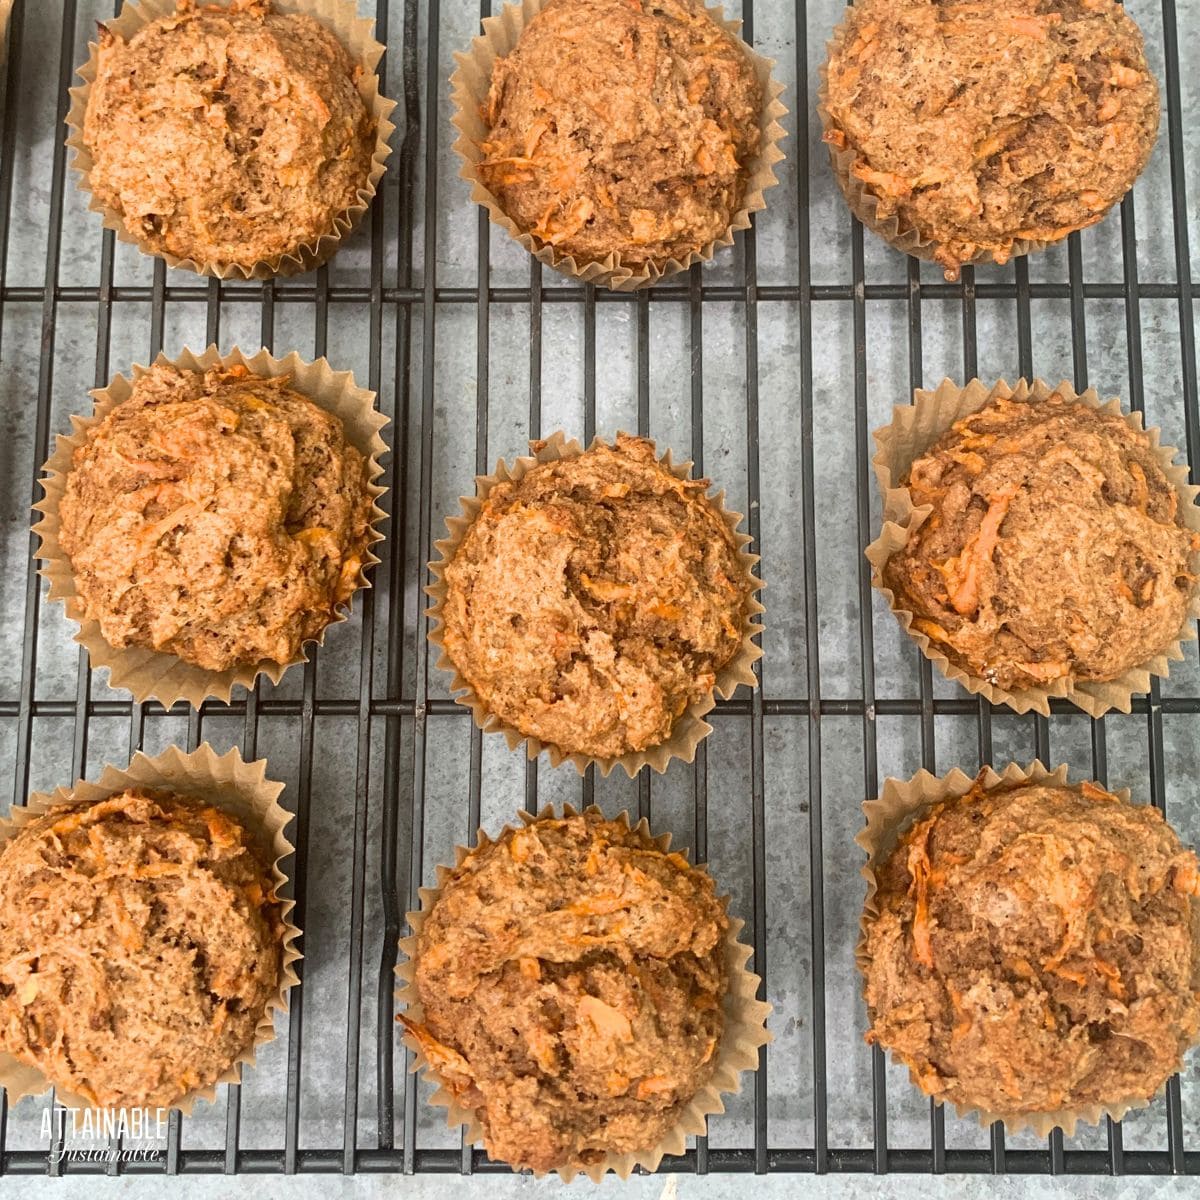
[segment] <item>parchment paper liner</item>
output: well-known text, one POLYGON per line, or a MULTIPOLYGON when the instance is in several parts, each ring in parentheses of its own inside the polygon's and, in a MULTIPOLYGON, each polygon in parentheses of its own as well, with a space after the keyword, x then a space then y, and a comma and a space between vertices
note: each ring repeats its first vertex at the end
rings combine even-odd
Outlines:
POLYGON ((970 674, 949 660, 927 636, 912 628, 912 613, 898 607, 894 593, 882 583, 883 569, 890 556, 905 547, 910 533, 920 527, 933 509, 929 505, 914 507, 909 489, 898 485, 915 459, 958 420, 977 411, 994 398, 1044 399, 1056 392, 1102 412, 1120 414, 1130 428, 1146 437, 1168 480, 1178 493, 1180 515, 1186 527, 1200 533, 1200 511, 1193 503, 1200 489, 1188 483, 1188 467, 1173 462, 1177 449, 1159 444, 1159 429, 1143 430, 1141 413, 1124 413, 1117 398, 1101 402, 1094 388, 1078 394, 1066 381, 1052 388, 1041 380, 1019 380, 1014 390, 1002 380, 989 389, 976 378, 962 388, 947 379, 934 391, 915 391, 914 404, 894 407, 892 423, 874 432, 877 450, 872 461, 883 498, 883 524, 878 537, 864 551, 872 567, 872 586, 882 594, 906 633, 941 673, 970 691, 1022 714, 1032 710, 1048 716, 1050 698, 1065 698, 1095 718, 1113 708, 1130 713, 1132 696, 1148 693, 1152 676, 1168 677, 1170 660, 1183 660, 1182 642, 1196 638, 1192 619, 1200 615, 1200 588, 1193 592, 1188 618, 1175 641, 1158 654, 1109 682, 1058 680, 1046 688, 1030 688, 1011 692, 970 674))
MULTIPOLYGON (((131 394, 132 382, 146 373, 149 368, 135 363, 130 380, 118 373, 104 389, 93 389, 94 409, 90 417, 72 415, 73 433, 57 436, 55 451, 43 467, 44 498, 33 507, 44 516, 32 528, 41 537, 37 557, 45 563, 39 572, 50 581, 49 600, 63 600, 67 616, 80 626, 74 639, 86 648, 92 666, 109 668, 109 687, 129 689, 135 701, 155 699, 167 707, 182 698, 197 709, 207 697, 228 702, 236 684, 251 689, 259 673, 277 684, 288 667, 308 660, 303 646, 287 664, 266 660, 215 673, 185 662, 174 655, 140 647, 115 649, 103 638, 98 621, 85 618, 77 596, 71 563, 59 544, 60 506, 75 449, 86 440, 86 431, 131 394)), ((324 357, 309 364, 294 351, 280 360, 261 350, 250 358, 236 347, 223 356, 213 344, 198 356, 187 347, 173 360, 160 352, 154 363, 170 363, 182 369, 195 370, 240 365, 265 378, 291 375, 291 387, 342 420, 349 441, 368 459, 368 490, 374 501, 358 587, 371 587, 366 571, 379 560, 368 548, 385 536, 376 528, 386 515, 377 503, 386 490, 375 482, 383 470, 378 458, 387 450, 379 432, 389 421, 375 409, 375 394, 355 385, 351 372, 335 372, 324 357)), ((342 622, 348 614, 352 596, 330 620, 330 625, 342 622)), ((328 625, 315 642, 322 644, 328 625)))
MULTIPOLYGON (((880 797, 862 803, 866 824, 854 840, 867 853, 868 861, 859 871, 868 884, 860 925, 860 936, 855 952, 857 966, 865 981, 870 960, 866 950, 867 931, 871 922, 880 915, 874 902, 877 890, 875 867, 885 861, 906 829, 938 802, 966 794, 975 780, 957 768, 940 778, 922 769, 908 781, 886 778, 880 797)), ((1010 1134, 1028 1130, 1043 1138, 1054 1128, 1062 1128, 1067 1137, 1074 1136, 1077 1123, 1097 1125, 1105 1115, 1118 1122, 1131 1110, 1148 1107, 1153 1098, 1142 1095, 1122 1098, 1108 1105, 1093 1105, 1053 1112, 1023 1113, 991 1112, 951 1101, 959 1117, 973 1117, 984 1127, 1001 1120, 1010 1134)), ((1070 787, 1066 763, 1049 772, 1040 761, 1034 760, 1026 770, 1011 762, 999 775, 990 765, 983 770, 984 786, 990 790, 1000 784, 1016 785, 1028 782, 1070 787)), ((1130 802, 1129 788, 1114 792, 1122 802, 1130 802)), ((909 1068, 912 1084, 925 1094, 915 1073, 909 1068)), ((893 1053, 892 1060, 898 1065, 906 1065, 893 1053)), ((1193 935, 1200 933, 1200 927, 1193 921, 1193 935)), ((1196 953, 1200 957, 1200 941, 1196 942, 1196 953)))
MULTIPOLYGON (((851 173, 860 158, 852 146, 841 149, 827 141, 833 173, 851 211, 865 226, 895 249, 923 260, 933 261, 940 244, 924 237, 912 225, 902 224, 897 215, 881 218, 878 214, 879 198, 860 180, 851 173)), ((834 53, 841 50, 847 34, 846 24, 852 10, 847 8, 840 23, 835 26, 827 46, 826 60, 820 68, 816 105, 824 136, 838 128, 828 108, 828 75, 829 63, 834 53)), ((979 249, 967 262, 1005 264, 1012 258, 1037 252, 1052 243, 1043 240, 1015 239, 1007 257, 999 258, 989 249, 979 249)), ((958 280, 958 269, 945 268, 945 278, 950 281, 958 280)), ((1108 212, 1096 215, 1096 223, 1108 212)))
MULTIPOLYGON (((258 1023, 252 1044, 242 1050, 233 1064, 210 1085, 188 1091, 169 1106, 190 1114, 198 1100, 215 1101, 218 1085, 240 1082, 242 1065, 254 1066, 257 1049, 274 1040, 274 1014, 288 1011, 287 992, 300 982, 294 965, 303 957, 296 944, 302 933, 290 918, 296 902, 279 894, 289 880, 280 865, 295 849, 283 832, 293 818, 278 802, 285 785, 266 778, 266 760, 245 763, 236 747, 219 756, 207 742, 189 754, 174 746, 151 758, 138 751, 125 769, 106 764, 96 781, 79 780, 72 788, 58 788, 52 793, 33 793, 25 805, 14 805, 7 819, 0 819, 0 849, 24 827, 50 808, 62 804, 89 805, 130 787, 162 788, 197 798, 234 815, 253 838, 263 860, 269 864, 283 919, 281 968, 278 986, 258 1023)), ((0 1051, 0 1086, 7 1090, 9 1103, 48 1091, 53 1086, 41 1071, 0 1051)), ((90 1102, 61 1089, 56 1091, 56 1102, 70 1107, 95 1108, 90 1102)))
MULTIPOLYGON (((760 557, 744 550, 752 539, 738 528, 743 516, 725 509, 723 491, 709 497, 733 535, 744 577, 751 588, 747 609, 748 620, 739 652, 717 675, 714 692, 689 705, 676 720, 667 741, 643 751, 632 751, 619 757, 596 758, 580 753, 565 753, 556 745, 543 742, 512 727, 488 710, 444 650, 442 609, 447 593, 444 571, 493 487, 500 482, 520 479, 536 464, 579 456, 584 452, 579 442, 558 431, 541 441, 529 443, 534 455, 517 458, 511 467, 501 458, 493 474, 475 477, 476 496, 459 498, 463 515, 446 517, 449 536, 434 543, 442 558, 428 564, 434 582, 424 590, 435 601, 426 613, 433 618, 428 639, 440 649, 436 666, 453 674, 450 688, 456 702, 471 709, 476 725, 485 732, 502 732, 511 751, 525 743, 529 760, 545 750, 553 768, 569 760, 581 775, 592 762, 605 777, 619 764, 632 779, 645 764, 661 774, 673 758, 694 762, 697 744, 713 730, 702 718, 716 703, 715 694, 727 700, 741 683, 753 689, 758 684, 752 665, 764 652, 752 639, 764 629, 753 619, 765 611, 755 596, 763 584, 752 572, 760 557)), ((677 478, 690 478, 691 461, 674 464, 669 450, 658 461, 677 478)), ((588 448, 608 444, 598 435, 588 448)))
MULTIPOLYGON (((374 38, 374 20, 358 17, 355 0, 271 0, 276 12, 309 14, 333 32, 346 50, 351 61, 363 68, 357 86, 376 128, 376 141, 366 182, 358 189, 355 202, 335 217, 333 230, 313 242, 304 243, 293 252, 258 261, 248 268, 239 264, 201 261, 179 257, 152 247, 129 231, 120 213, 104 205, 90 189, 91 153, 83 139, 84 120, 91 87, 96 77, 98 44, 90 41, 88 59, 76 72, 83 82, 70 89, 71 105, 65 122, 69 130, 66 144, 73 150, 72 168, 80 173, 79 186, 88 196, 90 210, 100 213, 104 227, 113 231, 119 240, 136 246, 145 254, 163 259, 168 266, 222 279, 262 279, 303 274, 327 262, 336 253, 343 239, 355 228, 374 198, 391 152, 389 140, 395 127, 389 118, 397 103, 382 94, 376 68, 386 48, 374 38)), ((144 25, 176 12, 176 0, 126 0, 118 16, 103 23, 128 42, 144 25)))
MULTIPOLYGON (((707 1133, 707 1117, 725 1112, 722 1096, 740 1092, 740 1072, 757 1070, 760 1048, 773 1039, 765 1026, 774 1006, 757 998, 760 978, 746 967, 753 948, 737 940, 745 921, 731 917, 724 944, 729 986, 723 1003, 725 1022, 714 1073, 684 1109, 678 1122, 660 1143, 644 1151, 610 1155, 587 1168, 567 1167, 555 1170, 566 1183, 581 1173, 597 1183, 610 1170, 625 1180, 637 1167, 653 1173, 664 1156, 684 1153, 688 1136, 707 1133)), ((409 1017, 420 1024, 424 1018, 414 979, 417 939, 450 874, 474 851, 460 845, 455 847, 455 868, 437 865, 437 887, 419 889, 421 908, 405 915, 411 934, 400 939, 399 947, 405 958, 395 969, 400 985, 394 995, 409 1017)), ((429 1081, 438 1086, 429 1103, 447 1109, 447 1127, 465 1126, 467 1140, 475 1145, 482 1141, 483 1130, 473 1111, 462 1108, 429 1063, 416 1038, 406 1028, 403 1040, 415 1054, 412 1073, 423 1069, 429 1081)), ((638 832, 648 845, 668 853, 672 835, 652 836, 645 818, 632 827, 627 811, 615 819, 638 832)), ((537 815, 518 813, 523 826, 558 817, 554 806, 545 806, 537 815)), ((476 848, 482 850, 494 842, 483 829, 478 830, 476 848)), ((578 815, 575 807, 563 805, 562 818, 578 815)), ((523 827, 509 824, 498 834, 497 841, 509 830, 523 827)), ((723 908, 728 909, 729 896, 719 897, 723 908)), ((600 809, 593 805, 583 811, 600 813, 600 809)))
POLYGON ((670 259, 662 266, 643 264, 636 267, 623 266, 616 251, 602 261, 577 264, 572 255, 560 253, 553 246, 538 243, 505 213, 477 170, 488 131, 480 112, 488 96, 494 62, 512 52, 527 23, 545 6, 546 0, 524 0, 506 5, 498 15, 482 20, 482 34, 474 38, 468 51, 454 53, 457 67, 451 77, 453 113, 451 121, 459 133, 453 147, 462 160, 459 175, 471 184, 471 199, 486 209, 492 222, 502 228, 538 260, 566 275, 618 291, 633 291, 688 269, 693 263, 711 260, 718 246, 732 246, 736 232, 749 228, 751 214, 767 207, 763 192, 779 183, 773 167, 785 158, 779 144, 787 134, 781 122, 788 111, 780 99, 785 87, 770 76, 774 62, 757 54, 740 38, 741 20, 726 19, 721 5, 705 7, 716 22, 738 38, 757 75, 764 96, 760 118, 761 140, 758 154, 749 165, 741 204, 723 235, 680 260, 670 259))

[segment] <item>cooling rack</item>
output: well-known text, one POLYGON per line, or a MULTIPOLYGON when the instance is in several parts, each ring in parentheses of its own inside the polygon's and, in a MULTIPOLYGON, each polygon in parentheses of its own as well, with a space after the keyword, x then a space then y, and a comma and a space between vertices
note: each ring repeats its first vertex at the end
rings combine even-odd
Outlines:
POLYGON ((0 591, 0 759, 11 772, 13 801, 171 741, 266 756, 294 812, 296 922, 306 929, 304 983, 257 1067, 186 1121, 173 1112, 165 1145, 148 1160, 67 1162, 42 1131, 43 1100, 0 1106, 0 1173, 484 1172, 502 1170, 441 1125, 393 1027, 396 942, 420 884, 477 829, 550 802, 596 802, 612 814, 625 807, 670 831, 730 889, 770 1000, 775 1041, 727 1113, 665 1171, 1200 1173, 1200 1094, 1194 1062, 1147 1111, 1067 1139, 1005 1136, 930 1107, 883 1056, 867 1047, 852 954, 862 890, 853 835, 883 775, 1040 757, 1121 787, 1164 809, 1188 841, 1200 837, 1197 651, 1124 714, 1093 721, 1057 702, 1049 719, 1012 716, 935 679, 872 593, 862 551, 878 521, 869 433, 918 387, 942 378, 1044 376, 1119 394, 1196 462, 1200 456, 1192 248, 1200 238, 1186 200, 1196 194, 1196 83, 1182 75, 1178 33, 1200 20, 1193 0, 1136 5, 1163 93, 1164 125, 1151 167, 1117 213, 1036 260, 964 272, 956 284, 866 238, 837 197, 810 108, 825 40, 841 11, 836 2, 743 4, 744 31, 788 83, 787 160, 755 226, 710 265, 630 296, 577 285, 532 262, 471 205, 450 153, 448 73, 490 6, 439 0, 363 2, 387 42, 386 91, 400 100, 396 151, 370 217, 331 265, 306 278, 228 284, 170 271, 114 240, 78 196, 61 136, 69 85, 95 20, 113 15, 112 0, 16 1, 0 83, 0 378, 3 388, 0 495, 5 523, 0 591), (134 703, 93 676, 30 564, 29 509, 52 438, 95 387, 132 362, 209 343, 325 355, 377 392, 388 416, 388 535, 371 591, 303 669, 201 712, 134 703), (421 589, 441 522, 475 475, 557 426, 584 437, 630 427, 693 457, 747 516, 768 586, 760 689, 719 704, 695 764, 627 781, 529 763, 482 736, 449 697, 426 644, 421 589))

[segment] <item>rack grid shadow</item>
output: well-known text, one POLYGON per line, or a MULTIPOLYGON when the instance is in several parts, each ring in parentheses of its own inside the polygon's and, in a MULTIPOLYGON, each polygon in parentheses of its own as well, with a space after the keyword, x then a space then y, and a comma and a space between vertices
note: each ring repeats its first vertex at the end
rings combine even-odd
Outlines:
POLYGON ((872 427, 942 369, 958 378, 1063 374, 1145 411, 1197 463, 1200 446, 1188 185, 1200 169, 1187 133, 1178 36, 1200 13, 1165 0, 1137 8, 1163 88, 1164 126, 1148 175, 1102 225, 1031 261, 963 271, 959 282, 880 247, 840 204, 810 108, 826 34, 841 12, 836 2, 741 5, 745 36, 778 62, 790 112, 781 185, 734 248, 651 290, 619 295, 563 279, 529 259, 472 206, 452 161, 447 79, 452 59, 492 9, 487 0, 362 0, 388 38, 385 90, 400 100, 395 150, 374 208, 334 263, 302 279, 229 283, 168 270, 118 242, 78 195, 61 134, 68 91, 102 0, 15 1, 0 84, 0 373, 6 446, 0 449, 0 497, 8 533, 1 544, 0 761, 13 772, 12 800, 97 772, 102 760, 169 743, 239 745, 247 759, 267 755, 295 813, 293 882, 307 959, 277 1044, 197 1118, 172 1113, 164 1151, 150 1159, 71 1161, 40 1134, 44 1102, 0 1103, 0 1174, 507 1171, 439 1125, 394 1028, 395 947, 420 884, 481 826, 554 801, 630 810, 671 831, 731 889, 774 1013, 775 1042, 724 1117, 663 1171, 1200 1173, 1200 1092, 1194 1062, 1144 1114, 1068 1138, 1009 1137, 929 1106, 878 1050, 866 1047, 852 952, 862 891, 852 833, 884 775, 1037 757, 1121 786, 1169 812, 1187 841, 1200 837, 1196 779, 1200 677, 1195 650, 1128 713, 1094 721, 1056 701, 1050 718, 1014 716, 936 680, 872 592, 862 551, 879 516, 870 466, 872 427), (201 711, 133 703, 94 677, 35 571, 25 522, 53 436, 115 370, 199 342, 229 345, 323 355, 377 392, 387 416, 388 539, 359 609, 301 669, 201 711), (472 478, 558 423, 586 440, 624 425, 692 457, 746 514, 768 585, 760 688, 719 704, 694 766, 675 762, 666 776, 603 779, 511 756, 451 701, 427 643, 421 590, 442 518, 472 478))

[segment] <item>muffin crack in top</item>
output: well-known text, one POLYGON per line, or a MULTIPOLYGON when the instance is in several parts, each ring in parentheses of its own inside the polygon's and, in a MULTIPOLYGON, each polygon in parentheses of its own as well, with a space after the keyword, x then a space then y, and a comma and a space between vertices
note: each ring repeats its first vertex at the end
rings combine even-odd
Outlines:
POLYGON ((127 41, 102 24, 96 72, 84 118, 83 139, 93 158, 88 183, 96 198, 120 215, 131 235, 154 251, 209 264, 249 267, 295 253, 335 230, 335 218, 356 202, 358 190, 367 185, 375 139, 373 120, 356 86, 361 71, 335 36, 311 15, 274 12, 269 0, 235 0, 226 8, 179 0, 178 13, 151 22, 127 41))
POLYGON ((0 852, 0 1049, 41 1070, 52 1084, 99 1106, 170 1106, 191 1090, 213 1084, 249 1046, 280 978, 283 925, 270 874, 242 826, 218 809, 172 792, 131 787, 91 806, 57 806, 21 829, 0 852))
POLYGON ((1195 858, 1154 807, 1129 804, 1088 781, 1077 788, 1040 784, 986 788, 980 778, 966 795, 936 804, 912 825, 877 871, 876 915, 867 919, 865 945, 866 996, 872 1025, 866 1039, 898 1054, 927 1094, 996 1115, 1055 1113, 1148 1100, 1175 1070, 1200 1030, 1200 879, 1195 858))
POLYGON ((883 582, 895 595, 894 607, 913 612, 912 628, 968 673, 1006 689, 1045 688, 1058 680, 1109 681, 1167 651, 1183 630, 1195 588, 1199 536, 1184 526, 1178 494, 1144 432, 1133 430, 1120 414, 1099 411, 1055 393, 1043 400, 999 397, 957 423, 916 460, 903 480, 915 507, 930 506, 932 512, 884 566, 883 582))
POLYGON ((533 466, 521 479, 494 485, 445 569, 444 647, 451 661, 488 710, 520 732, 571 753, 610 759, 662 743, 689 704, 712 692, 718 674, 743 646, 752 581, 741 563, 736 541, 717 506, 706 497, 708 480, 679 479, 658 462, 651 442, 622 435, 613 446, 598 444, 580 455, 533 466))
POLYGON ((660 1143, 688 1103, 713 1075, 725 1022, 722 1005, 728 982, 723 943, 730 923, 710 877, 677 854, 665 854, 646 835, 592 811, 580 816, 541 819, 470 854, 446 880, 416 939, 415 984, 423 1011, 421 1020, 401 1016, 439 1078, 480 1121, 490 1157, 537 1171, 589 1166, 611 1155, 648 1150, 660 1143))
POLYGON ((849 171, 877 200, 879 220, 897 217, 902 231, 915 228, 954 279, 960 264, 984 255, 1005 263, 1018 242, 1054 241, 1095 222, 1127 192, 1148 161, 1158 131, 1159 89, 1147 66, 1140 29, 1115 0, 1004 0, 1000 3, 962 3, 951 0, 863 0, 849 10, 830 54, 825 101, 832 123, 825 140, 857 156, 849 171))
POLYGON ((483 116, 489 132, 482 146, 481 176, 505 212, 521 230, 582 264, 606 260, 611 253, 633 267, 683 259, 724 235, 741 203, 750 162, 759 149, 762 90, 744 47, 693 0, 552 0, 526 26, 514 50, 495 64, 483 116))

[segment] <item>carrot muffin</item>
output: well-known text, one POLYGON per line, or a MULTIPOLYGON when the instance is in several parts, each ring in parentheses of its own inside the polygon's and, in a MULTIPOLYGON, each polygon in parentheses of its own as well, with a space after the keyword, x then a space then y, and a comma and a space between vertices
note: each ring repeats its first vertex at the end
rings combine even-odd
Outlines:
POLYGON ((699 0, 550 0, 523 31, 512 53, 496 62, 483 118, 489 128, 480 175, 508 217, 523 231, 581 264, 603 261, 615 253, 626 266, 660 266, 699 251, 725 232, 741 204, 750 162, 759 149, 762 90, 743 44, 710 17, 699 0))
POLYGON ((1168 650, 1184 627, 1195 584, 1197 536, 1183 525, 1177 495, 1144 433, 1132 429, 1119 413, 1103 413, 1055 392, 1044 400, 999 397, 957 423, 918 458, 903 481, 916 507, 931 505, 931 514, 888 561, 881 577, 895 595, 894 608, 913 612, 913 628, 931 638, 939 651, 966 672, 1007 690, 1046 687, 1057 680, 1108 681, 1168 650))
POLYGON ((283 924, 269 871, 250 844, 249 834, 226 813, 172 792, 132 788, 89 806, 58 805, 20 830, 0 851, 0 1049, 43 1073, 52 1084, 99 1107, 168 1107, 192 1089, 213 1084, 253 1043, 256 1027, 279 983, 283 924))
POLYGON ((657 461, 652 442, 621 434, 613 446, 598 443, 581 455, 535 465, 519 480, 494 486, 445 569, 444 650, 485 709, 519 732, 570 753, 610 759, 662 744, 688 705, 712 693, 718 674, 742 648, 753 581, 740 561, 737 543, 718 507, 707 498, 708 480, 679 479, 657 461))
POLYGON ((1196 859, 1154 808, 1126 803, 1092 783, 1071 787, 1035 783, 986 789, 979 779, 966 795, 940 803, 909 829, 877 872, 876 918, 869 920, 865 941, 866 995, 871 1025, 866 1039, 890 1050, 909 1067, 922 1090, 936 1098, 991 1114, 1050 1114, 1148 1100, 1174 1071, 1200 1030, 1200 882, 1196 859))
POLYGON ((82 138, 93 158, 88 184, 99 201, 120 215, 131 235, 150 250, 208 264, 250 266, 289 255, 335 231, 334 222, 367 186, 375 140, 374 122, 356 86, 360 71, 336 37, 311 15, 274 12, 269 0, 234 0, 226 7, 179 0, 177 15, 158 18, 126 41, 101 24, 97 70, 86 111, 82 138))
POLYGON ((60 543, 71 562, 82 615, 98 622, 104 639, 115 648, 138 646, 165 652, 209 671, 247 664, 294 661, 304 641, 318 637, 357 587, 366 549, 371 508, 365 459, 348 441, 340 420, 289 387, 287 377, 262 378, 239 366, 198 372, 159 362, 134 381, 131 395, 91 428, 75 453, 60 507, 60 543))
POLYGON ((544 818, 472 853, 447 879, 417 938, 414 981, 423 1011, 419 1022, 403 1017, 439 1078, 481 1123, 488 1155, 516 1167, 543 1171, 596 1164, 609 1155, 650 1149, 659 1143, 713 1073, 724 1024, 722 1002, 728 984, 722 945, 729 923, 710 878, 677 854, 665 854, 646 836, 594 811, 561 819, 544 818))
POLYGON ((1130 189, 1148 161, 1159 127, 1159 91, 1145 59, 1142 34, 1124 7, 1112 0, 1002 0, 997 4, 965 4, 950 0, 862 0, 849 9, 831 47, 826 90, 827 140, 835 151, 854 151, 850 173, 875 200, 878 220, 896 219, 901 234, 915 230, 953 280, 961 263, 983 258, 1005 263, 1018 243, 1055 241, 1097 221, 1130 189))

